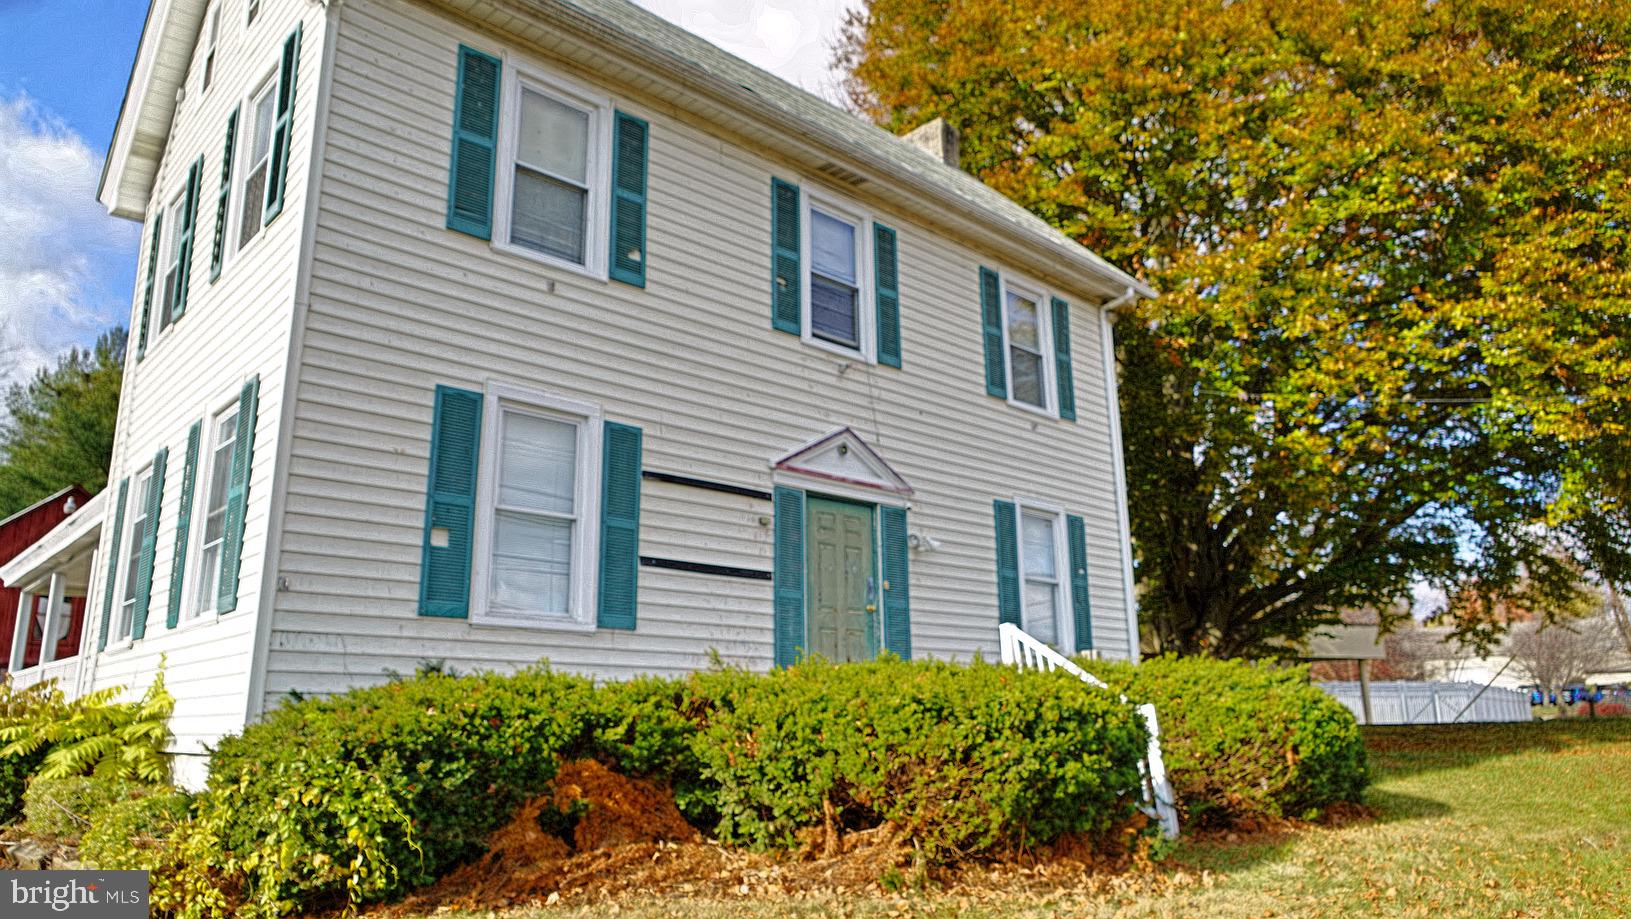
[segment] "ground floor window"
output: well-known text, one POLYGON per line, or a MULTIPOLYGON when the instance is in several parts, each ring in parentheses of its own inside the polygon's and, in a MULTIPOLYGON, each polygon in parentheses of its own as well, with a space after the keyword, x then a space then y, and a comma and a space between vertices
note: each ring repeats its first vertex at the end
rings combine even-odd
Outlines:
POLYGON ((211 423, 209 442, 212 446, 205 465, 204 502, 202 522, 202 535, 195 600, 191 607, 191 617, 216 613, 218 604, 221 557, 225 540, 225 526, 232 458, 236 442, 238 410, 235 401, 232 406, 215 416, 211 423))
POLYGON ((499 387, 487 400, 482 456, 487 458, 480 490, 478 561, 486 576, 478 580, 478 616, 507 623, 592 625, 594 535, 600 422, 595 407, 499 387))
POLYGON ((129 495, 130 504, 127 510, 127 530, 122 538, 123 562, 121 566, 123 581, 119 604, 110 634, 113 642, 131 639, 137 596, 138 569, 141 563, 142 539, 147 530, 148 510, 151 505, 150 492, 154 481, 153 470, 150 466, 137 475, 129 495))
POLYGON ((1066 647, 1069 626, 1063 614, 1067 607, 1064 600, 1062 571, 1069 570, 1063 556, 1062 515, 1054 511, 1022 506, 1020 516, 1022 612, 1022 628, 1038 640, 1055 647, 1066 647))

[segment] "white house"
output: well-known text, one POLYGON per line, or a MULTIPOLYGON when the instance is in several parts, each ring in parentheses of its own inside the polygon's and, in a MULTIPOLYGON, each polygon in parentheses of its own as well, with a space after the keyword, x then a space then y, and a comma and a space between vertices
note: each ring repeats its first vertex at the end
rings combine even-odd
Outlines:
POLYGON ((164 661, 182 777, 197 777, 207 745, 294 693, 330 693, 439 660, 456 669, 521 667, 538 661, 610 678, 704 668, 712 658, 762 670, 812 652, 839 659, 994 656, 1002 620, 1063 648, 1125 659, 1138 653, 1110 330, 1114 309, 1152 291, 961 171, 940 125, 911 142, 884 133, 623 0, 154 0, 99 191, 111 213, 144 222, 130 351, 109 488, 93 519, 47 538, 9 571, 21 584, 84 565, 91 607, 77 663, 53 662, 75 690, 148 683, 164 661))

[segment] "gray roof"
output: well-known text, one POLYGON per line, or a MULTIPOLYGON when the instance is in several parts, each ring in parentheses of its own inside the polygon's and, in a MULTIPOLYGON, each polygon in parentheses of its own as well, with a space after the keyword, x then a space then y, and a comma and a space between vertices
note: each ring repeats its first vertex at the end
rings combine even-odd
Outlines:
POLYGON ((817 96, 744 61, 691 32, 625 0, 544 0, 545 4, 579 14, 641 46, 644 54, 669 57, 668 63, 697 71, 702 75, 748 91, 763 104, 808 127, 809 133, 832 141, 853 154, 872 160, 879 169, 935 187, 939 192, 979 214, 993 218, 1012 232, 1068 261, 1088 263, 1099 275, 1148 297, 1156 296, 1153 288, 1127 274, 983 182, 817 96))

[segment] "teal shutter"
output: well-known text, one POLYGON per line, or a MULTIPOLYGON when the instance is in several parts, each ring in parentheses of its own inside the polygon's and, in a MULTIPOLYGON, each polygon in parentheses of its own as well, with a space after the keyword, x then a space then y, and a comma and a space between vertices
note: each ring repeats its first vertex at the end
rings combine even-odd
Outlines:
POLYGON ((202 421, 193 424, 189 430, 180 497, 166 620, 167 628, 175 628, 178 624, 183 595, 184 573, 188 550, 193 497, 195 488, 202 429, 202 421))
POLYGON ((985 373, 987 394, 1001 398, 1007 398, 1007 389, 1001 295, 999 280, 996 272, 981 266, 979 274, 985 373))
POLYGON ((777 485, 774 491, 773 632, 774 644, 774 666, 787 667, 797 662, 805 642, 805 560, 804 541, 805 494, 800 490, 777 485))
POLYGON ((636 628, 639 533, 642 457, 642 431, 638 427, 606 421, 604 430, 601 506, 600 572, 597 624, 599 628, 632 630, 636 628))
POLYGON ((482 393, 438 385, 435 396, 427 487, 427 501, 423 544, 419 615, 468 619, 469 595, 483 399, 482 393))
POLYGON ((491 239, 492 203, 496 165, 496 151, 499 111, 501 64, 498 58, 461 45, 459 52, 454 114, 448 200, 447 228, 483 239, 491 239))
POLYGON ((132 638, 138 640, 144 637, 146 621, 151 599, 151 585, 156 553, 157 530, 162 508, 162 499, 167 458, 167 448, 161 448, 155 456, 146 502, 146 515, 144 532, 140 536, 140 551, 137 575, 135 606, 132 615, 132 638))
POLYGON ((880 534, 883 582, 882 599, 884 647, 904 660, 911 660, 907 515, 906 509, 895 507, 880 507, 880 534))
POLYGON ((136 355, 138 362, 144 357, 148 339, 151 309, 155 285, 156 265, 163 222, 163 203, 153 218, 147 265, 147 271, 137 333, 137 348, 136 355))
POLYGON ((645 286, 647 171, 649 128, 646 121, 619 111, 614 118, 610 244, 611 255, 609 273, 610 278, 641 288, 645 286))
POLYGON ((275 117, 267 177, 265 210, 263 224, 270 224, 281 212, 284 206, 286 182, 292 151, 293 115, 295 105, 302 26, 298 25, 284 41, 281 57, 278 88, 275 98, 275 117))
POLYGON ((220 184, 217 197, 217 207, 213 239, 210 278, 212 283, 219 278, 224 261, 231 183, 239 110, 235 108, 228 118, 225 135, 220 184))
POLYGON ((252 466, 255 423, 258 405, 258 375, 245 384, 241 391, 236 420, 235 440, 230 464, 219 583, 217 589, 217 610, 222 613, 233 611, 237 607, 239 574, 246 523, 247 499, 252 466))
POLYGON ((117 494, 117 500, 113 520, 113 531, 108 553, 107 573, 104 588, 104 605, 97 646, 99 651, 106 648, 111 619, 111 611, 115 597, 115 586, 118 571, 129 482, 128 478, 120 482, 117 494))
POLYGON ((1071 353, 1070 346, 1069 304, 1061 298, 1053 297, 1051 301, 1059 413, 1061 419, 1075 421, 1076 417, 1071 353))
POLYGON ((1020 625, 1021 621, 1016 507, 1013 502, 997 500, 993 502, 994 508, 999 622, 1020 625))
POLYGON ((190 167, 182 210, 183 223, 176 244, 175 263, 177 279, 172 303, 168 304, 170 323, 180 319, 185 312, 190 285, 191 260, 194 244, 197 207, 203 170, 203 158, 201 154, 190 167))
POLYGON ((1084 518, 1076 515, 1067 515, 1067 530, 1070 573, 1069 583, 1075 634, 1075 651, 1080 652, 1093 650, 1088 568, 1084 518))
POLYGON ((802 336, 801 222, 800 209, 800 192, 798 186, 780 179, 772 178, 772 266, 773 270, 772 309, 773 329, 802 336))
POLYGON ((874 224, 875 297, 876 304, 877 360, 879 364, 897 368, 901 368, 900 308, 898 282, 898 265, 897 236, 894 230, 880 224, 874 224))

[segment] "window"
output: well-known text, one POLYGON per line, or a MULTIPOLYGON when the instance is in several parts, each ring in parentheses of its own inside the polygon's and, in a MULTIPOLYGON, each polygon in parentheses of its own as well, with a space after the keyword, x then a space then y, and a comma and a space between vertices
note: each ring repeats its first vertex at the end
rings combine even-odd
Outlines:
POLYGON ((855 350, 861 350, 860 293, 858 242, 860 238, 858 224, 812 206, 809 220, 811 241, 810 275, 811 331, 816 337, 855 350))
POLYGON ((496 200, 501 201, 494 240, 510 251, 599 275, 605 271, 606 191, 609 181, 610 102, 572 89, 562 80, 544 78, 514 66, 506 68, 509 76, 501 134, 501 172, 496 200))
POLYGON ((213 445, 208 454, 204 468, 205 480, 200 555, 195 582, 196 600, 189 608, 191 618, 216 612, 218 593, 218 583, 224 541, 228 490, 237 426, 237 406, 235 402, 232 407, 218 414, 211 425, 208 442, 213 445))
POLYGON ((181 256, 186 193, 184 189, 174 198, 165 212, 163 228, 165 236, 160 263, 166 266, 163 283, 159 291, 160 297, 155 304, 157 331, 163 331, 171 322, 177 287, 181 281, 181 256))
POLYGON ((488 394, 481 455, 485 458, 478 498, 478 562, 477 617, 506 624, 593 626, 594 521, 598 512, 598 459, 600 424, 597 408, 495 385, 488 394))
POLYGON ((221 3, 217 2, 210 14, 207 30, 206 50, 203 68, 202 83, 202 90, 207 91, 213 81, 217 56, 221 8, 221 3))
POLYGON ((257 17, 260 10, 260 0, 248 0, 246 12, 246 26, 253 25, 257 17))
POLYGON ((138 569, 141 562, 141 545, 147 526, 148 510, 152 503, 150 492, 153 482, 153 471, 150 466, 137 476, 129 498, 131 503, 126 512, 129 522, 122 544, 125 557, 123 565, 123 585, 119 607, 110 631, 111 641, 127 640, 131 637, 137 594, 138 569))
POLYGON ((1056 648, 1069 647, 1067 617, 1061 614, 1067 609, 1063 587, 1066 580, 1060 575, 1069 568, 1062 554, 1061 515, 1055 512, 1020 506, 1021 579, 1022 589, 1022 628, 1037 639, 1056 648))
POLYGON ((1010 380, 1010 396, 1014 401, 1045 410, 1049 407, 1049 361, 1045 360, 1045 315, 1041 305, 1043 297, 1011 288, 1005 289, 1005 331, 1007 343, 1010 380))
POLYGON ((240 202, 240 223, 236 245, 241 248, 249 243, 262 228, 264 215, 272 134, 275 120, 275 96, 276 82, 274 73, 251 98, 248 143, 244 145, 245 155, 240 202))

